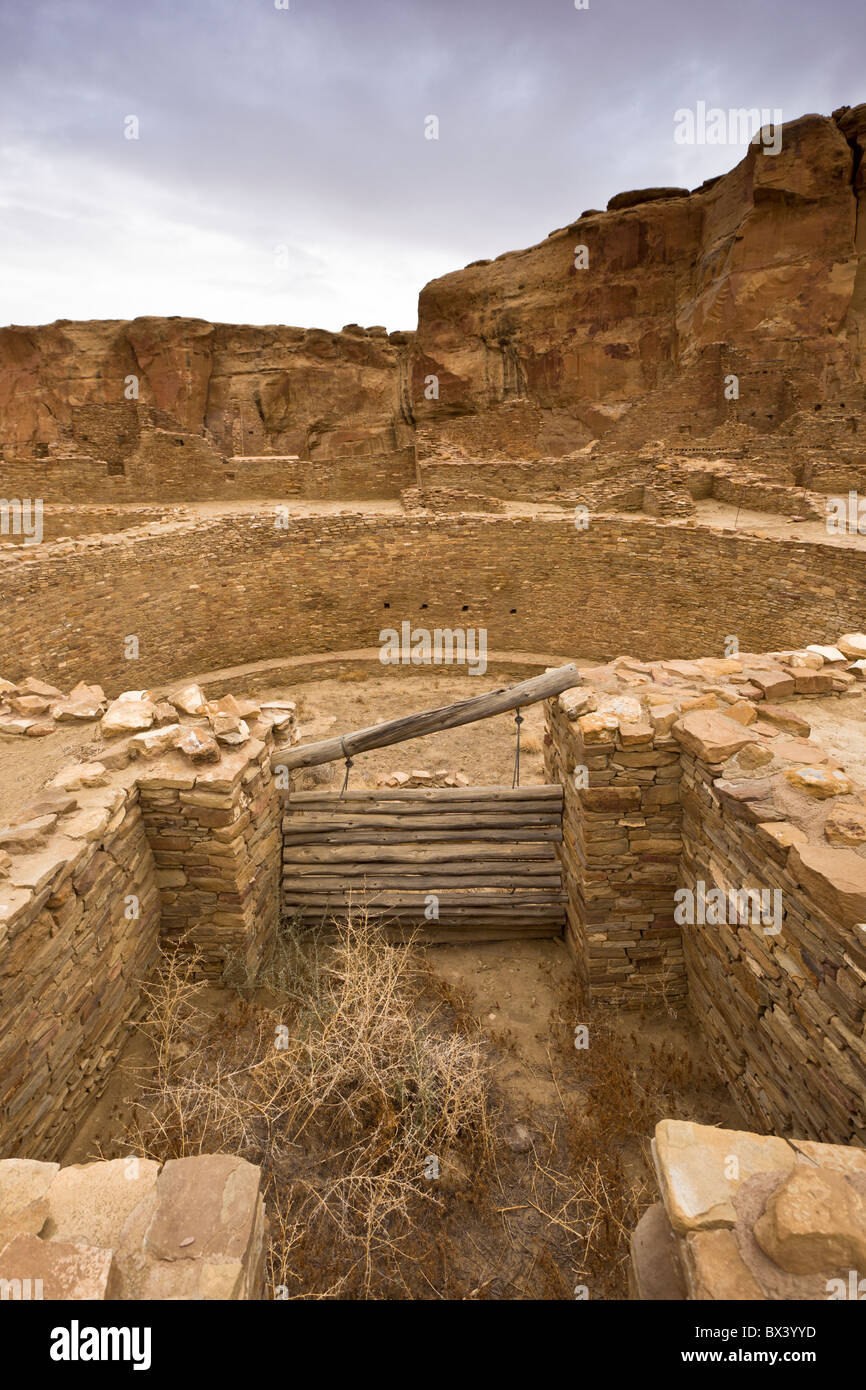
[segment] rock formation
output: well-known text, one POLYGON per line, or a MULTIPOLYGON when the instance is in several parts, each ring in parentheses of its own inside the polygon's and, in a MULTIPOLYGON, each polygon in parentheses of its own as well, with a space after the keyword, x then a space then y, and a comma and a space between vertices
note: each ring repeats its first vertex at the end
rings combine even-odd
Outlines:
POLYGON ((703 439, 717 453, 779 437, 789 468, 809 469, 815 443, 850 450, 863 413, 866 372, 866 194, 866 105, 825 116, 807 115, 784 126, 781 150, 775 156, 754 145, 732 171, 695 189, 645 189, 614 196, 604 212, 591 210, 531 248, 473 264, 428 284, 420 294, 417 333, 348 326, 339 333, 279 326, 230 326, 177 317, 0 329, 0 450, 9 489, 23 471, 50 501, 291 494, 396 497, 405 486, 455 482, 449 463, 570 460, 569 477, 590 478, 588 451, 631 454, 659 439, 675 451, 703 439), (725 387, 736 376, 736 397, 725 387))

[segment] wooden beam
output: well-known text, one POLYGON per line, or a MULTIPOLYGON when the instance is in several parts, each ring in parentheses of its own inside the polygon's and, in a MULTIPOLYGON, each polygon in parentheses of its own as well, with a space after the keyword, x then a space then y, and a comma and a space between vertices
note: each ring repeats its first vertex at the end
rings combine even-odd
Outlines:
POLYGON ((421 712, 323 741, 303 746, 276 750, 271 757, 271 769, 285 768, 290 769, 311 767, 466 724, 548 699, 583 683, 575 664, 569 664, 521 683, 449 705, 421 712))
POLYGON ((297 791, 290 796, 292 809, 327 807, 348 802, 369 803, 390 802, 396 810, 402 809, 402 803, 406 803, 407 808, 423 809, 428 802, 436 808, 466 801, 479 801, 490 802, 494 810, 496 804, 506 802, 522 803, 540 800, 551 801, 563 801, 563 788, 561 784, 529 784, 516 788, 499 785, 488 786, 401 788, 352 788, 342 794, 336 791, 297 791))

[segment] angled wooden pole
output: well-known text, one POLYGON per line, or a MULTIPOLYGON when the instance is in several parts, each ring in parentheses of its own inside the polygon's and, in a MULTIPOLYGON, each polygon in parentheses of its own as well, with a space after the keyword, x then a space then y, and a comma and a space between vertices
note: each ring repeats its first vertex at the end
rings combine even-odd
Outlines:
POLYGON ((357 754, 470 723, 547 699, 583 683, 576 665, 569 664, 509 687, 431 710, 424 711, 309 745, 279 749, 271 757, 271 768, 306 768, 353 756, 357 754))

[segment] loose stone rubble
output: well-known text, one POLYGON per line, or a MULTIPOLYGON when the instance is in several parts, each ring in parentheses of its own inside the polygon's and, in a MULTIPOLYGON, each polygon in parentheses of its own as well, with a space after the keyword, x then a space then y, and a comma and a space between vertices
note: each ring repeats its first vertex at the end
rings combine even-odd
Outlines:
POLYGON ((414 769, 408 773, 401 770, 381 776, 377 779, 377 786, 386 787, 464 787, 469 785, 469 779, 457 771, 446 769, 438 769, 431 772, 424 769, 414 769))

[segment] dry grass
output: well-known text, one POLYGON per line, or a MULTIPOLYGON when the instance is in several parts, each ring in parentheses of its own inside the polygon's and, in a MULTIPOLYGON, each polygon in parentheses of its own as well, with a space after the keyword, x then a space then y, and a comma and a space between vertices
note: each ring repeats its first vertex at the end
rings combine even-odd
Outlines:
POLYGON ((541 735, 531 731, 522 732, 521 741, 521 750, 523 754, 536 755, 543 752, 543 740, 541 735))
POLYGON ((442 1002, 430 992, 428 975, 412 945, 389 946, 361 914, 344 927, 335 945, 322 945, 316 935, 283 935, 256 986, 212 1030, 197 1009, 196 956, 165 955, 159 979, 149 987, 147 1030, 157 1051, 154 1075, 139 1097, 131 1138, 136 1151, 159 1160, 221 1149, 262 1165, 272 1227, 271 1276, 287 1297, 423 1297, 436 1261, 442 1191, 471 1172, 477 1177, 488 1169, 492 1150, 488 1069, 479 1039, 452 1030, 442 1002))
MULTIPOLYGON (((553 1228, 553 1245, 560 1257, 551 1271, 550 1287, 564 1297, 563 1270, 572 1269, 579 1296, 619 1300, 628 1296, 629 1238, 644 1210, 658 1198, 649 1144, 657 1122, 666 1117, 709 1121, 720 1083, 704 1064, 696 1065, 687 1049, 670 1041, 646 1042, 637 1035, 645 1018, 632 1015, 635 1028, 627 1035, 610 1008, 588 1007, 574 989, 552 1017, 550 1063, 560 1103, 560 1114, 536 1148, 531 1182, 532 1202, 553 1228), (574 1048, 574 1019, 587 1023, 589 1042, 587 1049, 574 1048), (705 1094, 711 1100, 705 1112, 700 1097, 705 1094)), ((645 1016, 658 1022, 658 1012, 645 1016)))
POLYGON ((547 1057, 557 1099, 541 1113, 519 1113, 497 1094, 490 1075, 503 1045, 483 1036, 467 1002, 436 975, 415 943, 393 945, 360 914, 336 932, 285 931, 254 981, 237 976, 220 1015, 203 1009, 195 955, 165 954, 159 978, 146 988, 149 1009, 145 1027, 155 1047, 155 1065, 142 1082, 125 1148, 159 1160, 212 1151, 234 1152, 261 1166, 270 1222, 270 1280, 278 1298, 427 1299, 625 1298, 627 1294, 628 1239, 645 1207, 656 1198, 648 1142, 658 1118, 676 1116, 712 1122, 718 1083, 694 1064, 686 1046, 625 1033, 611 1009, 587 1008, 570 988, 551 1018, 547 1057), (520 1119, 532 1135, 528 1151, 513 1152, 505 1140, 520 1119), (574 1047, 574 1020, 589 1024, 589 1050, 574 1047))

